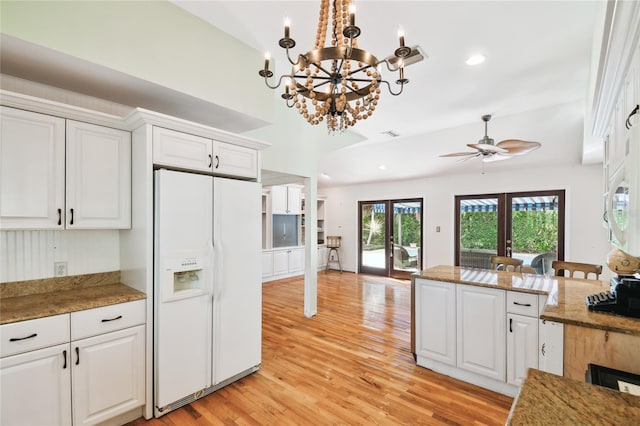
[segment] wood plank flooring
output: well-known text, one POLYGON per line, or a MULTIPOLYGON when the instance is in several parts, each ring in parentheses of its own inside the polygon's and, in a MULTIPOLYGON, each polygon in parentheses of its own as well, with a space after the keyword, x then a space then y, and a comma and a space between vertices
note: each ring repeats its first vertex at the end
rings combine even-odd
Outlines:
POLYGON ((402 424, 419 425, 504 425, 513 399, 436 373, 416 365, 410 352, 410 282, 365 275, 331 271, 318 273, 318 316, 306 319, 303 314, 303 277, 269 282, 263 285, 263 360, 259 371, 185 407, 148 422, 141 418, 129 426, 186 425, 398 425, 402 424))

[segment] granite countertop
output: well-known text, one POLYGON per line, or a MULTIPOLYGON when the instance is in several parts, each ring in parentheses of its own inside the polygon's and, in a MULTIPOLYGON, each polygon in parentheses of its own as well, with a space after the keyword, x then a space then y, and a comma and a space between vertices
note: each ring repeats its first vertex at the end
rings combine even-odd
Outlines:
POLYGON ((529 369, 525 380, 513 405, 506 425, 557 425, 561 424, 574 425, 606 424, 615 425, 637 425, 640 418, 640 397, 608 388, 574 380, 534 369, 529 369))
POLYGON ((454 283, 459 283, 499 289, 547 295, 546 305, 540 317, 542 319, 574 325, 634 335, 640 335, 640 319, 620 316, 615 314, 589 311, 586 305, 585 300, 588 295, 610 290, 609 283, 602 281, 539 275, 524 273, 510 272, 451 266, 437 266, 415 273, 414 277, 454 283))
POLYGON ((20 321, 67 313, 137 300, 146 298, 146 294, 120 283, 120 273, 115 272, 81 275, 57 278, 5 283, 0 283, 0 325, 20 321))

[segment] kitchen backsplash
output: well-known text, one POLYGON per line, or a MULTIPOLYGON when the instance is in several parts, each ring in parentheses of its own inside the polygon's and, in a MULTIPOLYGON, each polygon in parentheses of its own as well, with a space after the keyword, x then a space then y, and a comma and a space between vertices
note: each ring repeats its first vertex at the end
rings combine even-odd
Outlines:
POLYGON ((7 282, 29 280, 55 277, 55 262, 65 262, 66 275, 75 275, 120 270, 119 251, 119 230, 80 230, 42 231, 0 231, 0 282, 7 282))

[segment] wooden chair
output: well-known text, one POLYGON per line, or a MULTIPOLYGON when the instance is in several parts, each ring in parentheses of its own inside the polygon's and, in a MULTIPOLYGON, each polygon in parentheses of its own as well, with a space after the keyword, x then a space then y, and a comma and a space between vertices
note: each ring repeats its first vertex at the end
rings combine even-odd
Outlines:
POLYGON ((342 273, 342 268, 338 250, 341 245, 341 236, 326 236, 326 245, 329 250, 327 256, 327 262, 325 271, 328 271, 330 269, 331 263, 337 262, 339 267, 340 272, 342 273), (335 254, 336 261, 332 259, 332 253, 336 253, 335 254))
POLYGON ((524 273, 537 274, 537 273, 536 269, 529 266, 521 266, 520 271, 522 273, 524 273))
POLYGON ((602 272, 602 265, 572 262, 560 261, 552 261, 552 267, 554 270, 556 276, 565 276, 565 270, 569 273, 568 277, 580 278, 578 277, 574 277, 575 272, 582 272, 584 275, 583 279, 593 279, 598 280, 599 276, 602 272), (590 278, 588 277, 590 273, 595 274, 595 278, 590 278))
POLYGON ((519 259, 515 259, 510 257, 504 256, 491 256, 490 261, 491 269, 496 270, 514 271, 519 272, 523 264, 523 260, 519 259), (499 267, 502 266, 502 268, 499 267))

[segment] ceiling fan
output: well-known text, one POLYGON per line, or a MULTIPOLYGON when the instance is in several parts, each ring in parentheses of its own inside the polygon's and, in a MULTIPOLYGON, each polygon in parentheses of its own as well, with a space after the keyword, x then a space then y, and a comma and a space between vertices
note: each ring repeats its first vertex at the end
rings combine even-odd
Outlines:
POLYGON ((459 152, 442 155, 440 157, 466 157, 459 160, 462 161, 477 157, 482 157, 482 162, 490 162, 508 159, 514 156, 523 155, 541 147, 541 143, 514 139, 510 139, 504 140, 495 144, 493 139, 487 136, 487 122, 491 119, 491 115, 485 115, 481 117, 485 124, 485 133, 484 137, 474 144, 467 144, 467 146, 476 150, 475 152, 459 152))

